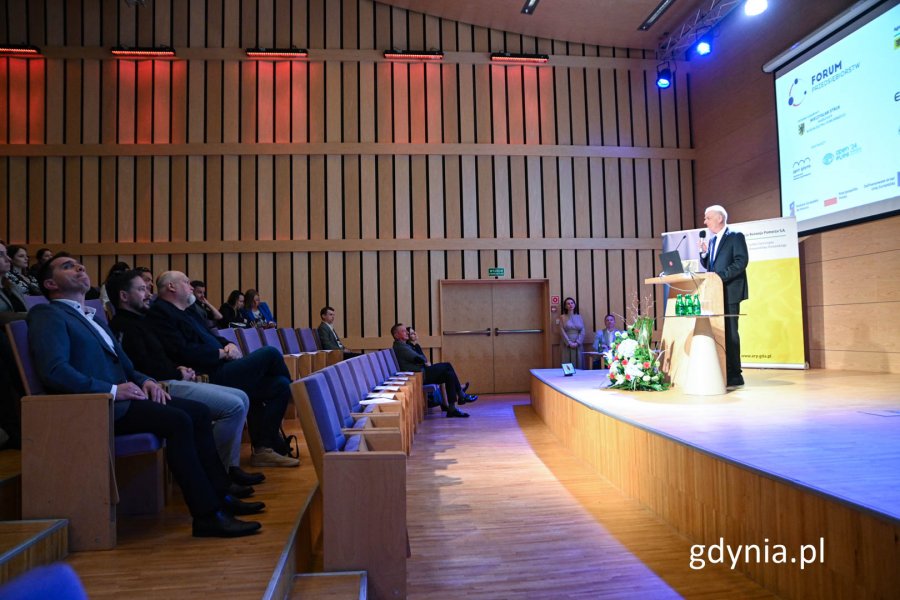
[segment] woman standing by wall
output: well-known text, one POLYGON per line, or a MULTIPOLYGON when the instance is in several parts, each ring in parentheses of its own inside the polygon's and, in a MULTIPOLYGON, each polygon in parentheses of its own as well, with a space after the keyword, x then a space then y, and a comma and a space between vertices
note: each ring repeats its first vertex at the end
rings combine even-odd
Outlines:
POLYGON ((571 363, 578 368, 582 368, 582 348, 585 332, 585 326, 582 318, 578 312, 578 308, 575 299, 569 297, 564 300, 560 321, 561 343, 561 363, 571 363))

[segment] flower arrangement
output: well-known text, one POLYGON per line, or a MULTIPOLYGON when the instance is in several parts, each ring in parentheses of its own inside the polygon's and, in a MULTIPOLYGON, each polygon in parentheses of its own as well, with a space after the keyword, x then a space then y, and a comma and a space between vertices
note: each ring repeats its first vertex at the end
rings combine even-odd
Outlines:
POLYGON ((638 316, 632 325, 627 326, 625 332, 617 332, 614 341, 606 354, 609 370, 610 388, 637 391, 663 391, 668 389, 669 385, 665 380, 665 376, 660 369, 660 352, 652 350, 650 343, 654 321, 652 317, 638 316))

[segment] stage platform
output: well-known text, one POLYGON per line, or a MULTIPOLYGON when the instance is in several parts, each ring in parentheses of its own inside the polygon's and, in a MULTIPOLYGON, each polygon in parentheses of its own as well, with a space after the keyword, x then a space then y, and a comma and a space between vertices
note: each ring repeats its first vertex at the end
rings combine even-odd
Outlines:
POLYGON ((825 371, 744 370, 746 386, 718 397, 687 396, 675 388, 666 392, 631 392, 608 389, 607 371, 580 371, 566 378, 559 369, 532 370, 532 402, 537 412, 562 443, 630 496, 636 498, 696 543, 755 544, 824 544, 825 562, 800 572, 796 565, 738 565, 745 573, 784 597, 890 597, 900 585, 896 566, 900 564, 900 405, 900 376, 855 372, 825 371))

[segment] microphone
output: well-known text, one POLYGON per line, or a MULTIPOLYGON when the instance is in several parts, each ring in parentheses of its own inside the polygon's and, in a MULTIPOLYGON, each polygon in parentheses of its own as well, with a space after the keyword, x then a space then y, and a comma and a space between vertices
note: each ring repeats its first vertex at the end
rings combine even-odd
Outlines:
POLYGON ((679 250, 680 246, 685 240, 688 237, 687 234, 684 234, 681 240, 679 241, 674 250, 675 251, 677 252, 679 250))
POLYGON ((705 239, 706 237, 706 230, 704 229, 699 232, 699 235, 700 239, 705 239))

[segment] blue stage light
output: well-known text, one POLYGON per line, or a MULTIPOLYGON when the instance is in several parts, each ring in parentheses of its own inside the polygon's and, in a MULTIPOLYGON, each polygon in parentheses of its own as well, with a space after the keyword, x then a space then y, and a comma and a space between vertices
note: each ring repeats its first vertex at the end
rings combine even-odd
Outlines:
POLYGON ((696 44, 696 50, 697 54, 703 56, 709 54, 711 51, 711 44, 707 41, 703 40, 696 44))
POLYGON ((657 67, 657 77, 656 84, 658 88, 663 89, 669 88, 672 82, 672 71, 668 62, 662 63, 657 67))

